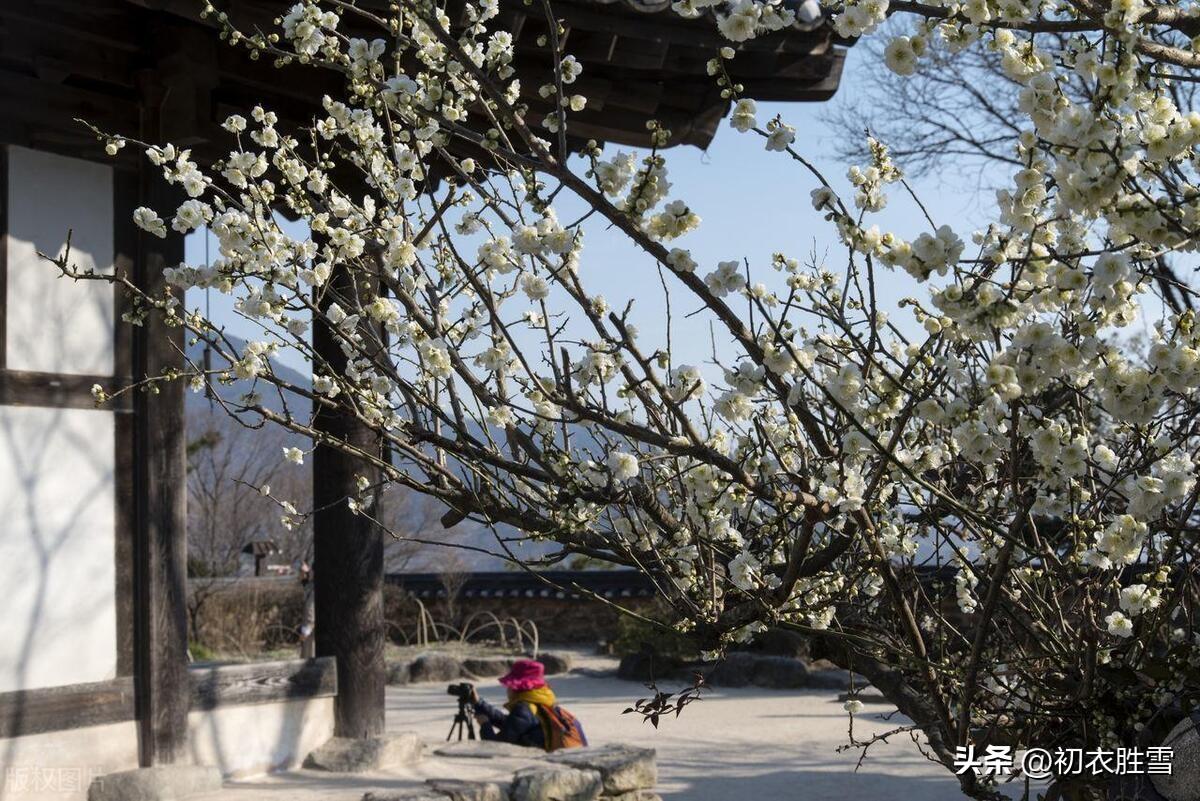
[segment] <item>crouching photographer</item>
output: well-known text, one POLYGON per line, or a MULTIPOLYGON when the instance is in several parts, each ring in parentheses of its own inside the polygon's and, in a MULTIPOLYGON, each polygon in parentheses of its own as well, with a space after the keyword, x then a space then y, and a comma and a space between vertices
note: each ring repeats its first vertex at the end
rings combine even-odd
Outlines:
POLYGON ((506 689, 508 698, 503 710, 481 699, 474 687, 470 687, 470 696, 482 739, 502 741, 522 746, 540 748, 548 751, 588 745, 580 722, 558 704, 555 694, 545 681, 545 668, 540 662, 522 659, 515 662, 508 673, 498 680, 506 689))

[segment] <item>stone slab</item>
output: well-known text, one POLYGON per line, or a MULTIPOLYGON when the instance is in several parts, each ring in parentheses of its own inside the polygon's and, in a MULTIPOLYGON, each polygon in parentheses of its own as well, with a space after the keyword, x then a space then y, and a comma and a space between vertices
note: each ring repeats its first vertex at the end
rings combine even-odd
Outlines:
POLYGON ((1172 769, 1170 774, 1157 774, 1150 777, 1153 786, 1167 801, 1195 801, 1200 798, 1200 713, 1194 713, 1181 721, 1171 730, 1161 744, 1172 749, 1172 769))
POLYGON ((538 766, 519 770, 515 773, 510 792, 511 801, 595 801, 601 796, 603 785, 601 774, 593 770, 578 770, 564 766, 538 766))
POLYGON ((434 755, 446 757, 484 759, 503 757, 540 758, 545 756, 545 751, 539 748, 524 747, 505 742, 490 740, 462 740, 441 745, 434 750, 434 755))
POLYGON ((452 801, 508 801, 508 788, 492 782, 465 781, 450 779, 429 779, 428 783, 431 789, 452 801))
POLYGON ((170 765, 122 771, 97 777, 88 788, 88 801, 179 801, 199 794, 216 792, 222 789, 222 777, 218 768, 210 766, 170 765))
POLYGON ((425 682, 452 682, 464 676, 462 664, 458 658, 449 654, 437 652, 426 652, 417 656, 408 666, 408 681, 412 683, 425 682))
POLYGON ((309 754, 304 763, 305 768, 341 773, 357 773, 398 768, 414 764, 421 759, 424 747, 420 737, 413 732, 403 732, 374 738, 332 738, 323 745, 309 754))
POLYGON ((657 769, 654 750, 617 744, 603 746, 573 749, 560 751, 546 757, 547 762, 583 770, 596 771, 601 775, 605 796, 652 788, 657 784, 657 769))

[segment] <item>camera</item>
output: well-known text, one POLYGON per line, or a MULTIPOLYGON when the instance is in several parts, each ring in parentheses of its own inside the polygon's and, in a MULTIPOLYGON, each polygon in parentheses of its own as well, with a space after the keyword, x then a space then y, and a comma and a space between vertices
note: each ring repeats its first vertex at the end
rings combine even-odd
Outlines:
POLYGON ((447 687, 447 694, 454 696, 461 702, 469 701, 474 690, 474 685, 467 682, 451 684, 447 687))
POLYGON ((451 740, 456 732, 461 742, 465 730, 468 739, 472 740, 476 739, 475 724, 469 709, 475 689, 473 684, 466 682, 447 685, 447 694, 456 698, 458 702, 457 712, 451 727, 450 732, 447 736, 447 741, 451 740))

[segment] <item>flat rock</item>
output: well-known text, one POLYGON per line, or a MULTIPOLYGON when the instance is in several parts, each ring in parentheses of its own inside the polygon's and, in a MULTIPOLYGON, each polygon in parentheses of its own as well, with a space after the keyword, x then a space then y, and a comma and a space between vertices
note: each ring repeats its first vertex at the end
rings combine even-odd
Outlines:
POLYGON ((450 757, 487 759, 501 757, 510 757, 537 758, 545 755, 545 751, 539 748, 526 747, 500 741, 481 740, 465 740, 447 743, 436 748, 433 753, 439 756, 450 757))
POLYGON ((566 673, 570 671, 572 666, 572 660, 569 654, 565 654, 544 652, 536 657, 532 657, 541 663, 544 667, 547 675, 557 675, 566 673))
POLYGON ((362 801, 447 801, 447 796, 431 789, 420 789, 416 790, 386 791, 370 791, 364 794, 362 801))
POLYGON ((408 661, 393 661, 387 663, 387 683, 390 685, 405 685, 409 683, 410 667, 411 663, 408 661))
POLYGON ((766 655, 758 657, 753 664, 751 682, 756 686, 774 689, 797 689, 810 686, 808 670, 800 660, 791 657, 766 655))
POLYGON ((508 801, 507 789, 499 784, 488 782, 478 782, 447 779, 429 779, 428 783, 432 789, 451 801, 508 801))
POLYGON ((461 678, 463 673, 463 666, 459 659, 451 655, 435 652, 429 652, 418 655, 409 665, 408 681, 415 683, 420 682, 451 681, 461 678))
MULTIPOLYGON (((848 671, 835 668, 814 670, 810 668, 808 671, 807 682, 808 687, 820 689, 848 690, 851 686, 851 675, 848 671)), ((863 682, 858 682, 858 686, 862 686, 863 682)))
POLYGON ((677 659, 666 657, 643 651, 627 655, 622 658, 617 669, 617 677, 624 680, 643 682, 659 681, 672 677, 682 667, 682 663, 677 659))
POLYGON ((1161 745, 1172 749, 1171 774, 1151 774, 1150 779, 1155 789, 1169 801, 1195 801, 1200 798, 1200 713, 1194 713, 1182 720, 1167 734, 1161 745))
POLYGON ((87 801, 177 801, 194 795, 219 791, 222 787, 222 777, 219 769, 211 766, 177 765, 168 765, 117 772, 95 778, 88 789, 87 801))
POLYGON ((781 629, 769 629, 756 637, 753 643, 753 650, 764 655, 782 656, 802 659, 807 657, 809 651, 807 638, 803 635, 792 631, 781 629))
POLYGON ((655 792, 648 790, 636 790, 615 795, 604 795, 604 801, 663 801, 661 797, 655 792))
POLYGON ((333 738, 309 754, 304 763, 305 768, 341 773, 358 773, 396 768, 414 764, 421 759, 424 746, 419 736, 412 732, 402 732, 373 738, 333 738))
POLYGON ((474 677, 487 678, 500 676, 506 673, 514 660, 508 657, 496 656, 494 657, 473 657, 465 658, 462 662, 462 669, 474 677))
POLYGON ((726 655, 725 659, 717 663, 705 672, 706 681, 713 686, 730 687, 744 687, 751 684, 759 657, 757 655, 745 652, 734 652, 726 655))
POLYGON ((563 766, 539 766, 517 770, 510 791, 511 801, 595 801, 600 797, 603 787, 601 773, 593 770, 578 770, 563 766))
POLYGON ((657 783, 657 771, 654 750, 617 744, 598 747, 589 747, 559 751, 547 757, 547 762, 579 769, 597 771, 601 776, 605 796, 653 788, 657 783))

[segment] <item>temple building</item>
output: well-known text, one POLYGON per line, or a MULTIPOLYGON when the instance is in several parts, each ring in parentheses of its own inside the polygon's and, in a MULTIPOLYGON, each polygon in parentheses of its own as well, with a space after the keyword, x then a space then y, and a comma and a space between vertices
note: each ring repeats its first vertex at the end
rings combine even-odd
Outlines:
MULTIPOLYGON (((182 236, 150 237, 132 224, 133 208, 170 206, 171 191, 132 146, 111 159, 78 118, 107 131, 188 146, 202 163, 228 150, 219 122, 258 103, 278 112, 281 126, 310 118, 322 93, 338 93, 337 82, 298 66, 280 70, 220 41, 215 27, 200 18, 198 0, 25 0, 0 4, 0 578, 5 600, 0 636, 0 799, 82 799, 98 775, 157 765, 192 764, 216 767, 225 778, 290 767, 337 731, 343 735, 363 700, 347 701, 347 687, 381 693, 382 679, 318 636, 316 659, 217 667, 189 663, 186 609, 186 445, 183 388, 178 381, 157 393, 131 393, 97 410, 90 390, 96 383, 110 391, 181 362, 182 334, 153 317, 139 328, 121 323, 125 300, 106 283, 68 281, 37 254, 60 254, 68 238, 77 265, 124 273, 151 291, 183 256, 182 236)), ((585 64, 578 89, 590 102, 570 123, 574 144, 591 139, 636 146, 648 144, 646 121, 657 118, 673 132, 671 144, 706 147, 730 108, 704 67, 724 41, 710 19, 686 20, 671 11, 669 0, 574 0, 553 6, 565 25, 566 49, 585 64)), ((794 28, 745 43, 731 67, 746 96, 762 100, 821 101, 834 95, 845 52, 810 0, 794 28)), ((500 22, 514 32, 517 71, 546 69, 544 49, 536 45, 548 25, 532 5, 503 0, 500 22)), ((270 23, 290 2, 225 0, 214 3, 234 17, 270 23)), ((342 619, 344 597, 323 596, 317 584, 318 619, 342 619)))

